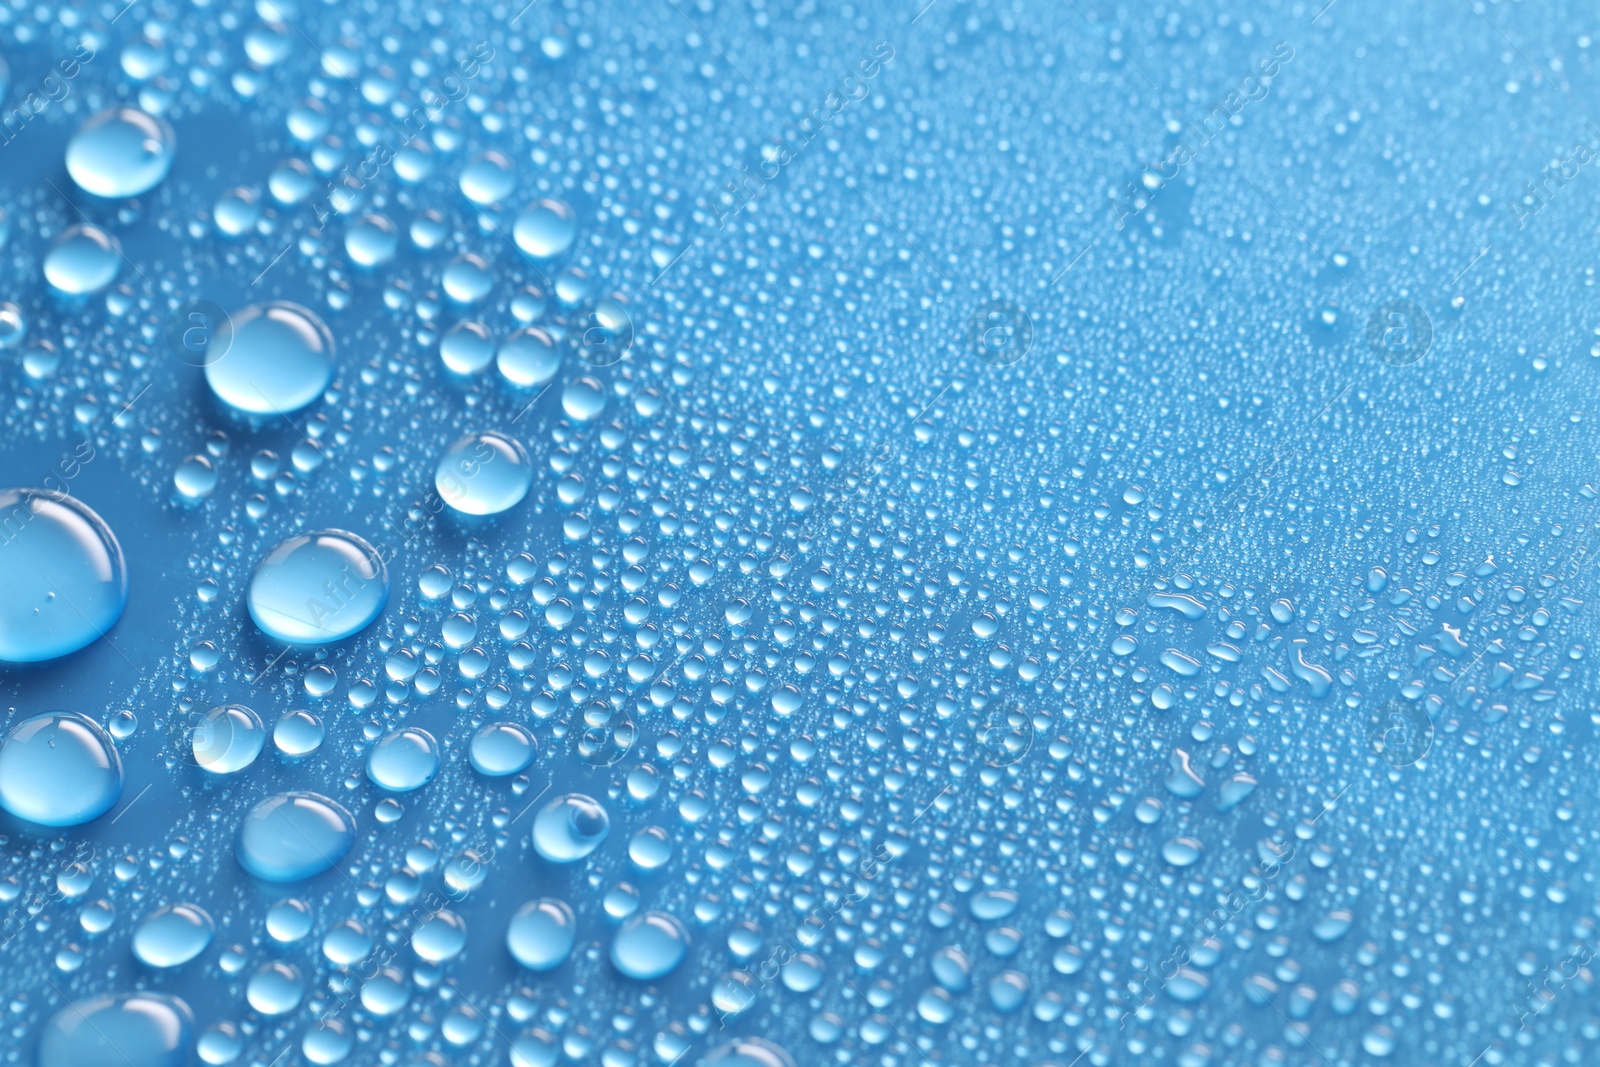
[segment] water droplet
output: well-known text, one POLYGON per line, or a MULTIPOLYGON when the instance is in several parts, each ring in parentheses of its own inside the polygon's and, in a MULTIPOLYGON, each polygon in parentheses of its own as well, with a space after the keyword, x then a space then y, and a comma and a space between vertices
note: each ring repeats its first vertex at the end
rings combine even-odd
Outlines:
POLYGON ((398 227, 384 215, 366 214, 352 225, 345 238, 346 251, 352 261, 360 267, 373 268, 387 263, 393 259, 398 249, 399 239, 398 227))
POLYGON ((233 408, 252 415, 287 415, 316 401, 332 381, 335 366, 333 338, 326 325, 308 309, 292 303, 279 301, 249 306, 234 313, 219 326, 209 348, 215 353, 205 365, 206 380, 216 395, 233 408))
POLYGON ((676 918, 659 911, 647 911, 624 922, 614 935, 610 949, 611 963, 625 976, 640 980, 654 980, 671 973, 686 957, 689 944, 688 933, 676 918))
POLYGON ((366 764, 366 772, 369 779, 380 788, 394 792, 409 792, 428 784, 438 772, 441 762, 437 743, 431 734, 419 728, 407 727, 389 733, 370 750, 366 764))
POLYGON ((469 745, 469 758, 474 768, 481 774, 494 777, 516 774, 526 768, 532 761, 537 750, 537 745, 533 734, 520 724, 509 722, 491 722, 480 728, 474 735, 469 745))
POLYGON ((272 961, 261 966, 252 975, 246 985, 246 1000, 252 1008, 264 1015, 271 1016, 283 1015, 293 1011, 299 1004, 305 994, 305 982, 298 969, 291 964, 280 961, 272 961))
POLYGON ((314 917, 311 907, 305 902, 292 898, 275 902, 267 911, 265 925, 268 935, 279 944, 292 944, 304 939, 311 931, 314 925, 314 917))
POLYGON ((212 210, 213 222, 222 234, 232 237, 243 236, 254 228, 263 213, 256 193, 249 188, 237 187, 226 191, 215 203, 212 210))
POLYGON ((541 810, 534 823, 532 838, 535 848, 545 859, 558 863, 571 863, 585 858, 606 839, 609 829, 609 815, 598 801, 584 794, 570 793, 553 799, 541 810))
POLYGON ((562 393, 562 409, 571 417, 580 421, 589 421, 598 416, 604 409, 606 400, 604 387, 594 378, 583 377, 568 383, 562 393))
POLYGON ((547 898, 528 902, 520 907, 509 922, 506 938, 508 950, 521 965, 535 971, 549 971, 562 965, 569 957, 576 941, 576 921, 571 908, 564 901, 547 898))
POLYGON ((15 725, 0 746, 0 807, 20 818, 46 826, 71 826, 88 822, 107 812, 121 797, 124 779, 121 761, 111 737, 95 722, 77 712, 53 712, 30 716, 15 725))
POLYGON ((252 619, 263 632, 286 643, 316 645, 338 641, 362 630, 376 619, 388 600, 388 571, 375 549, 362 538, 343 530, 327 530, 293 536, 274 547, 255 568, 245 599, 252 619))
POLYGON ((419 924, 411 940, 412 949, 421 959, 431 962, 441 962, 455 958, 465 948, 467 941, 467 928, 464 920, 451 911, 440 909, 435 911, 419 924))
POLYGON ((175 135, 163 120, 134 108, 122 107, 101 112, 85 122, 68 142, 65 161, 68 173, 81 188, 94 195, 109 198, 135 197, 159 184, 171 169, 175 151, 175 135))
POLYGON ((491 151, 484 154, 468 165, 461 174, 460 189, 474 203, 487 206, 499 202, 511 193, 515 186, 515 174, 512 163, 500 153, 491 151))
POLYGON ((293 710, 284 714, 274 726, 273 739, 275 746, 284 754, 293 757, 307 755, 321 746, 325 736, 325 727, 317 716, 306 710, 293 710))
POLYGON ((215 774, 231 774, 248 767, 259 755, 265 743, 265 729, 260 719, 252 709, 240 705, 223 705, 210 711, 192 731, 191 746, 196 762, 205 770, 215 774))
POLYGON ((478 373, 485 369, 495 357, 496 351, 494 343, 486 327, 477 322, 468 321, 457 324, 444 334, 439 345, 440 357, 446 368, 456 374, 469 375, 478 373))
POLYGON ((436 469, 435 484, 440 497, 455 510, 467 515, 486 516, 504 512, 522 501, 531 487, 533 474, 532 464, 523 446, 515 439, 494 431, 481 431, 464 436, 447 448, 436 469))
POLYGON ((141 920, 133 934, 132 949, 136 957, 149 966, 160 968, 177 967, 195 958, 208 947, 214 937, 215 925, 208 913, 195 904, 179 903, 158 908, 141 920))
POLYGON ((63 232, 45 256, 43 270, 47 282, 58 291, 69 296, 81 296, 99 292, 114 281, 122 262, 120 251, 114 239, 95 226, 76 225, 63 232))
POLYGON ((575 214, 570 206, 560 200, 542 199, 526 207, 516 218, 513 229, 514 242, 531 257, 544 260, 555 259, 568 254, 576 238, 578 226, 575 214))
POLYGON ((507 381, 516 386, 527 388, 541 387, 553 379, 561 367, 561 355, 549 333, 540 327, 531 327, 516 331, 502 342, 497 352, 496 361, 500 373, 507 381))
POLYGON ((0 661, 16 663, 54 659, 87 646, 108 631, 122 615, 129 593, 122 549, 103 519, 76 498, 45 489, 0 489, 0 661))
POLYGON ((198 500, 210 495, 215 489, 220 477, 215 466, 207 457, 200 455, 190 455, 179 464, 174 473, 174 485, 182 496, 190 500, 198 500))
POLYGON ((107 994, 68 1005, 55 1014, 44 1027, 39 1041, 38 1067, 83 1067, 115 1064, 121 1067, 183 1067, 187 1063, 192 1039, 193 1015, 187 1003, 176 997, 155 993, 107 994))
POLYGON ((240 827, 236 851, 239 862, 248 872, 267 881, 288 882, 306 879, 335 867, 354 845, 355 827, 353 818, 343 807, 326 797, 311 792, 289 792, 270 797, 253 806, 240 827))

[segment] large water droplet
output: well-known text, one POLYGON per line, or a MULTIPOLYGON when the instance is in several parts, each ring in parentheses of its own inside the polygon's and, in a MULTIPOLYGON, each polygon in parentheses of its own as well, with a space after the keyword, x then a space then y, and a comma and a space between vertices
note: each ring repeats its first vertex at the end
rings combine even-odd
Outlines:
POLYGON ((441 498, 455 510, 467 515, 484 516, 504 512, 522 501, 532 484, 532 464, 523 446, 513 438, 493 431, 482 431, 462 437, 447 448, 436 469, 435 484, 441 498))
POLYGON ((536 971, 547 971, 559 967, 569 958, 576 940, 576 921, 571 908, 561 900, 546 898, 525 903, 513 916, 507 929, 507 946, 513 957, 523 966, 536 971))
POLYGON ((122 764, 111 737, 96 723, 80 713, 62 711, 31 716, 16 724, 0 747, 0 806, 15 816, 44 826, 71 826, 88 822, 107 812, 120 798, 124 784, 122 764))
POLYGON ((367 777, 379 787, 392 792, 408 792, 419 788, 431 781, 440 768, 440 757, 437 743, 431 734, 419 728, 406 727, 388 734, 369 751, 366 767, 367 777))
POLYGON ((440 341, 439 350, 441 360, 451 372, 463 375, 475 374, 486 368, 495 356, 495 346, 486 327, 477 322, 466 321, 457 324, 444 334, 440 341))
POLYGON ((282 961, 273 961, 262 965, 253 973, 246 986, 246 999, 252 1008, 264 1015, 273 1016, 286 1014, 298 1006, 305 994, 305 982, 297 967, 282 961))
POLYGON ((43 270, 47 282, 58 291, 69 296, 88 295, 102 290, 116 278, 121 261, 120 252, 113 238, 94 226, 78 225, 64 231, 45 256, 43 270))
POLYGON ((16 663, 46 660, 65 655, 94 642, 115 624, 126 606, 128 591, 125 562, 121 548, 105 522, 87 506, 65 494, 35 489, 0 489, 0 661, 16 663))
POLYGON ((286 643, 315 645, 335 642, 356 633, 373 622, 386 604, 389 590, 387 569, 376 550, 362 538, 343 530, 325 530, 294 536, 275 546, 255 569, 245 598, 251 618, 263 632, 286 643))
POLYGON ((610 949, 610 958, 617 970, 628 977, 643 980, 654 980, 671 973, 684 959, 688 951, 689 939, 686 930, 676 918, 660 911, 647 911, 624 922, 614 935, 610 949))
POLYGON ((177 967, 192 960, 208 947, 214 935, 215 925, 209 914, 195 904, 179 903, 158 908, 139 922, 132 939, 132 948, 136 957, 149 966, 160 968, 177 967))
POLYGON ((535 819, 532 835, 533 844, 542 857, 557 863, 570 863, 583 859, 604 841, 609 830, 609 817, 604 807, 596 800, 583 794, 573 793, 555 798, 546 805, 535 819))
POLYGON ((560 369, 561 355, 550 333, 539 327, 531 327, 517 331, 506 338, 499 347, 496 359, 497 366, 502 376, 513 385, 528 388, 540 387, 552 380, 560 369))
POLYGON ((474 768, 481 774, 496 777, 519 773, 530 764, 537 750, 537 744, 533 734, 520 724, 509 722, 491 722, 480 728, 474 735, 469 745, 469 758, 474 768))
POLYGON ((563 391, 562 400, 563 410, 571 417, 579 421, 588 421, 594 419, 603 411, 605 404, 605 393, 601 384, 593 378, 583 377, 568 383, 563 391))
POLYGON ((355 826, 353 818, 343 807, 326 797, 311 792, 291 792, 273 796, 257 804, 246 816, 239 831, 236 854, 241 865, 254 876, 273 882, 299 881, 331 869, 341 861, 354 844, 355 826))
POLYGON ((233 408, 254 415, 289 414, 317 400, 333 379, 336 347, 328 327, 311 311, 296 304, 281 301, 249 306, 236 312, 218 328, 210 344, 211 359, 205 366, 206 380, 216 395, 233 408))
POLYGON ((464 920, 449 910, 439 909, 421 921, 411 938, 411 947, 418 957, 429 962, 442 962, 455 958, 467 945, 467 928, 464 920))
POLYGON ((575 213, 566 203, 553 199, 543 199, 523 209, 514 222, 513 235, 515 242, 524 252, 538 259, 554 259, 565 255, 571 248, 576 238, 578 228, 575 213))
POLYGON ((241 705, 224 705, 211 710, 192 731, 191 744, 196 761, 203 769, 216 774, 231 774, 243 769, 253 763, 264 747, 266 732, 261 720, 254 711, 241 705))
POLYGON ((399 233, 395 224, 385 216, 377 214, 367 214, 352 225, 345 238, 346 252, 354 263, 361 267, 372 268, 386 264, 394 258, 399 245, 399 233))
POLYGON ((107 994, 68 1005, 47 1021, 39 1041, 38 1067, 181 1067, 188 1063, 192 1040, 193 1014, 187 1003, 176 997, 157 993, 107 994))
POLYGON ((101 197, 120 198, 139 195, 159 184, 167 175, 173 163, 175 144, 174 132, 163 120, 134 108, 122 107, 101 112, 85 122, 72 137, 66 149, 66 168, 73 180, 87 192, 101 197))
POLYGON ((515 186, 515 172, 512 164, 505 156, 497 152, 490 151, 476 159, 463 170, 460 181, 460 189, 470 200, 479 205, 489 205, 499 202, 511 193, 515 186))

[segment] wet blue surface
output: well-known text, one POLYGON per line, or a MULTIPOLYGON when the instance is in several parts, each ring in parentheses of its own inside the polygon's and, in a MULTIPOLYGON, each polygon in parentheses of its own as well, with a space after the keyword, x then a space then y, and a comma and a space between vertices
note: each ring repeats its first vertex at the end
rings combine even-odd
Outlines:
POLYGON ((1294 4, 546 2, 500 5, 136 4, 1 11, 0 208, 0 488, 64 493, 102 519, 122 557, 18 518, 0 536, 0 690, 5 734, 47 712, 86 716, 121 767, 74 749, 0 749, 0 941, 8 1064, 131 1063, 528 1065, 1557 1064, 1595 1059, 1595 615, 1596 175, 1600 114, 1591 11, 1567 4, 1294 4), (350 535, 351 552, 274 566, 286 541, 350 535))

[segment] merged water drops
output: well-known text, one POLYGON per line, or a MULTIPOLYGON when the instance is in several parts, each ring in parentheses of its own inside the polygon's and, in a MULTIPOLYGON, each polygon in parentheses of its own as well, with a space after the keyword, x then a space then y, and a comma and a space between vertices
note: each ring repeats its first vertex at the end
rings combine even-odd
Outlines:
POLYGON ((610 818, 605 808, 593 798, 577 792, 554 798, 541 809, 534 822, 532 841, 539 854, 549 861, 563 864, 576 862, 588 856, 605 840, 610 828, 610 818))
POLYGON ((272 796, 256 804, 245 817, 238 831, 236 850, 238 861, 250 873, 269 882, 290 882, 303 880, 332 869, 347 855, 355 842, 355 822, 348 811, 327 797, 312 792, 290 792, 272 796))
POLYGON ((57 658, 87 646, 111 629, 124 612, 128 597, 128 581, 122 549, 106 523, 84 503, 63 493, 39 489, 0 489, 0 658, 0 662, 29 663, 57 658))
POLYGON ((77 712, 62 711, 34 715, 17 722, 0 745, 0 805, 14 816, 45 826, 72 826, 92 821, 110 810, 121 797, 124 780, 122 762, 111 737, 96 722, 77 712))
POLYGON ((68 174, 79 187, 94 195, 107 198, 126 198, 145 193, 163 181, 172 167, 175 154, 175 136, 170 126, 162 119, 130 106, 103 111, 83 123, 67 144, 65 161, 68 174))
POLYGON ((213 392, 229 406, 241 412, 260 416, 292 414, 317 400, 332 382, 335 368, 335 344, 329 328, 310 309, 285 301, 251 305, 234 312, 221 324, 211 342, 210 351, 216 354, 205 365, 205 377, 213 392))
POLYGON ((266 635, 291 644, 315 645, 335 642, 361 631, 375 620, 388 601, 389 585, 387 568, 375 548, 356 535, 342 530, 324 530, 292 537, 275 546, 254 569, 246 594, 246 605, 253 621, 266 635))

